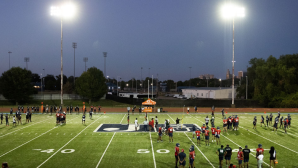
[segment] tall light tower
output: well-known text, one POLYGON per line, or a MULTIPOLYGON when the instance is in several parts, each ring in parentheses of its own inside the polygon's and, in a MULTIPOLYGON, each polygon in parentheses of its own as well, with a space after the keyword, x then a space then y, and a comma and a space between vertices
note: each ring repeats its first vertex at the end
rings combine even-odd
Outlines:
POLYGON ((10 54, 13 52, 9 51, 8 54, 9 52, 9 70, 10 68, 10 54))
POLYGON ((234 56, 234 21, 236 17, 244 17, 245 15, 245 9, 242 7, 237 6, 233 4, 227 4, 223 6, 221 12, 223 17, 227 19, 232 19, 233 23, 233 47, 232 56, 233 54, 232 63, 232 107, 234 107, 234 95, 235 97, 234 88, 234 56))
POLYGON ((106 78, 106 62, 107 52, 103 52, 104 58, 104 75, 106 78))
POLYGON ((190 71, 190 77, 189 84, 189 88, 191 85, 191 68, 193 67, 189 67, 190 71))
POLYGON ((61 23, 61 105, 63 105, 63 18, 69 18, 73 16, 74 16, 75 12, 75 7, 72 3, 68 2, 60 6, 52 6, 51 9, 51 14, 52 16, 56 16, 60 17, 61 23))
POLYGON ((142 71, 143 67, 141 67, 141 81, 140 81, 142 84, 141 88, 142 87, 143 87, 142 75, 142 71))
POLYGON ((85 73, 86 71, 86 62, 88 62, 88 57, 84 57, 83 60, 85 63, 85 73))
POLYGON ((77 44, 78 43, 74 42, 73 41, 72 46, 74 49, 74 85, 75 83, 75 49, 77 48, 77 44))
POLYGON ((30 58, 29 57, 25 57, 24 60, 25 63, 26 61, 26 68, 28 71, 28 63, 30 60, 30 58))

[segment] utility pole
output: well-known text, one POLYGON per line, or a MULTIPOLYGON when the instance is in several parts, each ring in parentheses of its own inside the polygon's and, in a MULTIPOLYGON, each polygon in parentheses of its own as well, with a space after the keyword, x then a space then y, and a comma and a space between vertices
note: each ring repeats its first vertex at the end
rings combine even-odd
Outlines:
POLYGON ((85 73, 86 71, 86 62, 88 62, 88 57, 84 57, 83 60, 85 63, 85 73))
POLYGON ((248 97, 247 95, 248 91, 247 93, 248 89, 248 76, 246 76, 246 101, 248 97))
POLYGON ((75 83, 75 49, 77 48, 77 44, 78 43, 74 42, 73 41, 72 46, 74 49, 74 85, 75 83))
POLYGON ((106 79, 106 62, 107 52, 103 52, 104 58, 104 73, 106 79))
POLYGON ((10 54, 13 52, 9 51, 8 54, 9 52, 9 70, 10 68, 10 54))
POLYGON ((189 85, 189 89, 191 85, 191 68, 193 67, 189 67, 190 69, 190 76, 189 85))

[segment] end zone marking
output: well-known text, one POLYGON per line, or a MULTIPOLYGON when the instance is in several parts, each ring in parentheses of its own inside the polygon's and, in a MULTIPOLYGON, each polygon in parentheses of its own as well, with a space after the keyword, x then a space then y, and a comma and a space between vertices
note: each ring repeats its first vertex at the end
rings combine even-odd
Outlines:
POLYGON ((67 145, 74 139, 79 135, 90 126, 99 119, 102 117, 100 115, 100 117, 86 127, 79 133, 64 145, 53 154, 47 159, 36 168, 39 168, 40 167, 50 159, 62 149, 67 145))
POLYGON ((98 168, 99 165, 107 150, 109 146, 112 141, 114 136, 115 136, 116 132, 115 131, 109 143, 104 152, 97 165, 96 168, 98 168))
POLYGON ((151 131, 150 133, 150 138, 152 149, 153 158, 154 164, 154 168, 156 168, 156 164, 154 152, 152 140, 151 135, 151 131))
POLYGON ((194 146, 195 144, 195 146, 200 152, 203 156, 209 163, 213 168, 216 168, 214 166, 202 152, 197 146, 189 137, 185 132, 184 133, 187 137, 193 144, 194 146))

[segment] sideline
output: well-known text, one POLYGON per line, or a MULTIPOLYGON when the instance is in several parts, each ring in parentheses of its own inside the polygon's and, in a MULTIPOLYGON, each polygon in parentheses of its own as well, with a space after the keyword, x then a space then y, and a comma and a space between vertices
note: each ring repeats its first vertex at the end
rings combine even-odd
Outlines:
POLYGON ((100 116, 99 118, 94 121, 85 128, 79 133, 64 145, 53 154, 51 156, 38 166, 36 167, 39 168, 40 167, 50 159, 62 149, 67 145, 74 139, 78 136, 85 130, 99 119, 102 117, 100 116))

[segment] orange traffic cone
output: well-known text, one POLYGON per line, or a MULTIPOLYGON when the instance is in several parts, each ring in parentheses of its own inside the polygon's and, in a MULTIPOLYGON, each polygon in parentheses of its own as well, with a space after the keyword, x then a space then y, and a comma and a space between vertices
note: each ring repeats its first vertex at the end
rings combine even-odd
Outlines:
POLYGON ((266 112, 263 113, 266 114, 266 112))
POLYGON ((105 110, 104 113, 105 114, 106 114, 105 110))

